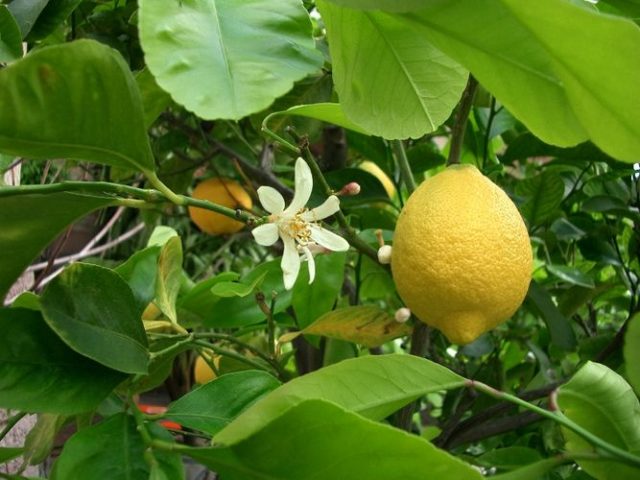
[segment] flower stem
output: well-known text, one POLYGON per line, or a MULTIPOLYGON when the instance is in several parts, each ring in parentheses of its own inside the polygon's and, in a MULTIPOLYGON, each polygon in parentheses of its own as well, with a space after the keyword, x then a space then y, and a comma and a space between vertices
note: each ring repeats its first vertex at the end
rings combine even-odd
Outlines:
POLYGON ((394 140, 392 143, 397 163, 400 169, 401 174, 406 187, 410 195, 415 190, 417 186, 411 170, 410 166, 402 140, 394 140))
POLYGON ((297 156, 301 155, 301 149, 293 145, 289 142, 268 128, 267 125, 268 121, 273 117, 281 113, 282 112, 273 112, 264 119, 262 123, 261 128, 262 132, 283 146, 287 150, 294 155, 297 156))
POLYGON ((473 388, 500 400, 504 400, 513 403, 533 412, 537 413, 543 417, 550 419, 560 424, 583 438, 599 449, 608 453, 628 464, 636 467, 640 467, 640 457, 615 446, 600 438, 571 420, 558 410, 552 412, 513 395, 496 389, 480 382, 469 380, 466 386, 473 388))

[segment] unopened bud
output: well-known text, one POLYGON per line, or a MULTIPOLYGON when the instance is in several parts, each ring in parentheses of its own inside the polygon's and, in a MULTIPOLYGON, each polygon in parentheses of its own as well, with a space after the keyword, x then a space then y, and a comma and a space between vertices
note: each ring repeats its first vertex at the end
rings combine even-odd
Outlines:
POLYGON ((338 195, 349 196, 354 196, 359 194, 361 190, 361 189, 360 185, 356 182, 351 182, 342 187, 342 189, 336 194, 338 195))
POLYGON ((384 264, 391 264, 392 247, 388 245, 384 245, 378 249, 377 255, 379 263, 384 264))
POLYGON ((394 317, 397 322, 400 323, 404 323, 408 321, 411 316, 411 312, 409 308, 404 307, 397 310, 394 317))

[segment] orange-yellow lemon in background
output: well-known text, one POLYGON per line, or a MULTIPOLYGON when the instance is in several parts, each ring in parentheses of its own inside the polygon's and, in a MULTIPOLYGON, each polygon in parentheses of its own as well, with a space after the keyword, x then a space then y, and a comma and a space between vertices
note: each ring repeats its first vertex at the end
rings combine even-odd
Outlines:
POLYGON ((406 305, 421 321, 442 331, 452 343, 467 344, 512 316, 524 299, 530 282, 532 266, 532 251, 527 229, 517 208, 504 191, 483 175, 475 167, 467 165, 455 165, 424 181, 409 198, 401 212, 395 229, 391 261, 392 273, 399 294, 406 305))
MULTIPOLYGON (((203 357, 199 355, 196 359, 194 366, 194 379, 195 383, 199 384, 203 384, 215 379, 217 376, 216 374, 203 357)), ((214 356, 210 359, 219 370, 220 364, 220 356, 214 356)))
MULTIPOLYGON (((244 188, 237 182, 229 179, 211 178, 200 183, 196 186, 192 194, 193 198, 210 201, 217 204, 233 209, 251 209, 252 205, 251 198, 244 188)), ((198 227, 202 231, 211 235, 219 235, 236 233, 244 227, 243 223, 221 214, 204 209, 190 206, 188 209, 190 218, 198 227)))
POLYGON ((395 198, 396 194, 396 188, 393 182, 385 172, 375 163, 371 161, 367 160, 360 163, 358 167, 363 170, 369 173, 378 179, 383 186, 388 195, 391 199, 395 198))

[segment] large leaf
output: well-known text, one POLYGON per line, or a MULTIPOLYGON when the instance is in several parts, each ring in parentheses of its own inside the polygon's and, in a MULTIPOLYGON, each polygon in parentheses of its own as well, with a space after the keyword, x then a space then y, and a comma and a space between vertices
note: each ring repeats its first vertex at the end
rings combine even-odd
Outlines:
MULTIPOLYGON (((622 449, 636 454, 640 454, 640 404, 632 389, 621 376, 602 364, 588 362, 574 376, 570 381, 559 388, 558 404, 566 416, 587 430, 609 443, 622 449)), ((579 464, 586 472, 600 480, 628 478, 636 478, 640 473, 640 469, 616 462, 578 460, 579 464)), ((566 448, 570 452, 584 452, 592 448, 588 442, 573 432, 567 430, 563 431, 567 440, 566 448)))
POLYGON ((378 480, 389 479, 422 480, 426 478, 466 480, 470 479, 479 480, 483 478, 478 471, 446 452, 438 449, 426 440, 389 426, 370 421, 330 403, 318 400, 307 400, 292 408, 270 422, 250 437, 227 447, 193 449, 183 452, 221 474, 222 478, 229 480, 296 480, 317 478, 337 480, 357 479, 378 480))
POLYGON ((126 376, 119 372, 106 368, 95 362, 78 354, 65 345, 47 325, 38 311, 20 309, 0 309, 0 403, 0 407, 35 412, 47 412, 69 414, 88 411, 96 407, 126 376))
POLYGON ((0 4, 0 62, 9 62, 17 59, 22 56, 22 42, 20 30, 13 16, 6 6, 0 4))
POLYGON ((81 40, 40 49, 0 71, 0 151, 19 156, 42 159, 55 158, 68 158, 148 171, 154 170, 154 161, 146 134, 140 94, 129 68, 117 51, 95 41, 81 40))
POLYGON ((47 4, 38 17, 29 34, 28 40, 39 40, 44 38, 53 32, 64 21, 70 16, 73 11, 83 0, 48 0, 47 4))
POLYGON ((575 334, 567 318, 561 313, 548 292, 534 280, 532 280, 528 290, 526 300, 527 304, 543 318, 548 328, 552 343, 565 350, 571 350, 575 348, 577 344, 575 334))
POLYGON ((171 94, 174 100, 204 119, 238 119, 268 107, 274 100, 292 88, 294 82, 317 70, 322 64, 322 56, 315 48, 311 33, 311 23, 307 12, 299 0, 193 0, 185 1, 163 0, 141 0, 140 5, 140 35, 148 67, 162 88, 171 94))
POLYGON ((632 22, 624 18, 600 14, 590 9, 584 9, 572 2, 557 0, 542 0, 534 2, 523 2, 519 0, 431 0, 420 11, 400 15, 410 24, 418 26, 436 46, 469 69, 503 104, 535 134, 548 143, 565 146, 576 144, 589 138, 605 152, 619 159, 631 162, 640 157, 640 97, 634 93, 640 81, 640 58, 635 54, 640 48, 640 29, 632 22), (613 77, 607 72, 618 72, 613 77))
MULTIPOLYGON (((79 431, 66 442, 62 453, 55 463, 50 479, 55 480, 63 480, 87 478, 118 480, 140 480, 150 478, 150 468, 144 455, 151 457, 168 479, 175 480, 184 479, 184 468, 179 455, 155 450, 149 450, 137 429, 135 421, 129 416, 122 413, 113 416, 98 424, 79 431)), ((168 433, 151 426, 153 436, 163 440, 172 439, 168 433)))
POLYGON ((399 11, 399 12, 415 10, 423 7, 425 2, 424 0, 328 0, 332 3, 351 8, 370 10, 399 11))
POLYGON ((282 116, 300 116, 314 119, 329 123, 363 134, 368 134, 365 130, 348 119, 343 110, 342 106, 337 103, 316 103, 318 104, 299 105, 292 107, 286 110, 272 113, 264 120, 263 125, 268 126, 271 119, 282 116))
POLYGON ((348 118, 371 133, 387 138, 416 138, 435 130, 448 118, 459 99, 466 83, 467 72, 455 62, 435 47, 421 34, 408 27, 406 22, 384 12, 355 10, 344 8, 323 1, 317 2, 326 26, 332 56, 333 78, 343 108, 348 118))
POLYGON ((146 373, 148 357, 146 336, 131 289, 118 274, 108 269, 90 264, 77 263, 67 268, 47 286, 41 297, 42 312, 49 325, 70 347, 82 354, 116 370, 128 373, 146 373))
POLYGON ((340 308, 327 313, 305 328, 302 332, 308 334, 313 334, 361 344, 370 348, 379 346, 388 341, 403 336, 410 335, 413 328, 405 323, 398 323, 394 317, 380 307, 373 305, 361 305, 340 308))
POLYGON ((292 406, 306 399, 320 399, 330 401, 374 420, 382 419, 426 393, 455 388, 464 385, 465 379, 438 364, 411 355, 380 355, 346 360, 290 381, 263 398, 247 410, 216 436, 215 440, 229 445, 247 437, 292 406))
POLYGON ((344 280, 346 253, 333 253, 329 255, 318 256, 315 261, 316 269, 316 277, 313 283, 309 283, 308 269, 303 268, 293 288, 292 303, 300 329, 304 328, 311 324, 319 317, 333 308, 341 291, 344 280))
POLYGON ((49 0, 13 0, 8 7, 15 18, 18 24, 23 38, 27 36, 36 22, 38 17, 46 6, 49 0))
POLYGON ((523 214, 531 227, 541 224, 555 213, 561 202, 564 194, 564 184, 561 177, 555 172, 548 170, 544 170, 541 174, 525 179, 517 185, 517 194, 527 198, 521 209, 523 214))
POLYGON ((33 194, 14 196, 4 196, 16 191, 15 187, 0 188, 0 259, 0 298, 4 297, 11 286, 21 273, 54 238, 70 223, 96 209, 111 205, 113 200, 108 198, 92 197, 66 193, 57 193, 45 195, 33 194))
POLYGON ((166 413, 166 417, 179 423, 183 426, 199 430, 214 435, 228 424, 251 404, 264 395, 278 387, 280 383, 274 377, 263 371, 248 370, 224 375, 195 389, 171 404, 166 413))
POLYGON ((640 314, 638 314, 633 318, 631 319, 624 339, 624 347, 625 369, 627 377, 637 393, 640 393, 640 314))

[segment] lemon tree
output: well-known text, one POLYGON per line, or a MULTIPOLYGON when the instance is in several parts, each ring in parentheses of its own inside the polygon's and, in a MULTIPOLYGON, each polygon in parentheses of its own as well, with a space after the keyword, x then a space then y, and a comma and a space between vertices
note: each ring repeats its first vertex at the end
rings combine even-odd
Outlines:
POLYGON ((216 475, 225 480, 385 479, 538 479, 571 480, 640 478, 638 361, 640 294, 640 94, 640 12, 635 1, 519 0, 232 0, 44 1, 10 0, 0 4, 0 378, 0 478, 175 480, 216 475))

